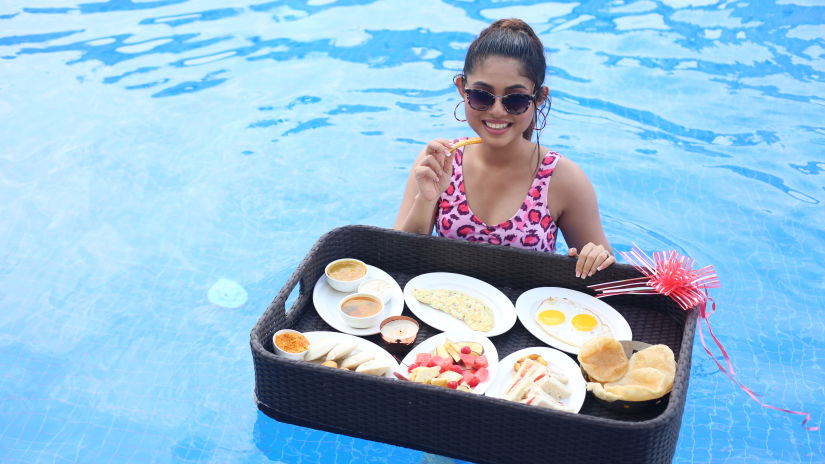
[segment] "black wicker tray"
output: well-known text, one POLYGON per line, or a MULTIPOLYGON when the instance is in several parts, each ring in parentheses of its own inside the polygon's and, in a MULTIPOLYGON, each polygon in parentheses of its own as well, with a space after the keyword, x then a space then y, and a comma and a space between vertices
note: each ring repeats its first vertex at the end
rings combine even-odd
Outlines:
MULTIPOLYGON (((497 287, 513 301, 527 289, 544 286, 559 286, 593 294, 585 285, 640 276, 635 269, 627 265, 615 265, 587 280, 574 278, 575 260, 564 256, 400 232, 368 226, 348 226, 333 230, 319 239, 253 328, 250 341, 255 371, 255 398, 259 409, 276 420, 327 431, 407 447, 481 463, 613 462, 630 463, 670 462, 674 454, 688 386, 696 309, 686 313, 665 296, 616 296, 605 300, 627 319, 636 340, 671 346, 677 358, 677 371, 674 386, 669 398, 653 410, 631 414, 610 411, 589 395, 579 414, 570 414, 442 388, 358 374, 274 356, 271 336, 282 327, 301 331, 332 330, 318 315, 312 303, 312 289, 329 261, 350 256, 382 268, 403 286, 414 276, 429 272, 455 272, 478 278, 497 287), (287 312, 284 304, 296 285, 300 285, 297 299, 287 312)), ((510 331, 492 338, 501 358, 521 348, 544 345, 517 322, 510 331)), ((439 332, 422 322, 418 342, 439 332)), ((379 335, 365 338, 380 344, 379 335)), ((406 306, 403 314, 413 316, 406 306)))

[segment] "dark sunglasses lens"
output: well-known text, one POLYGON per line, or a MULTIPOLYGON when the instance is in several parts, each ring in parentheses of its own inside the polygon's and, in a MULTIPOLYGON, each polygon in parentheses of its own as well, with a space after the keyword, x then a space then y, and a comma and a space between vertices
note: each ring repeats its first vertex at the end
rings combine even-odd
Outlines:
POLYGON ((493 105, 495 98, 493 95, 485 91, 477 90, 467 90, 468 102, 470 106, 474 109, 479 111, 483 111, 489 109, 493 105))
POLYGON ((502 101, 506 111, 512 114, 520 114, 525 112, 529 107, 530 103, 532 100, 532 96, 524 94, 511 94, 504 97, 502 101))

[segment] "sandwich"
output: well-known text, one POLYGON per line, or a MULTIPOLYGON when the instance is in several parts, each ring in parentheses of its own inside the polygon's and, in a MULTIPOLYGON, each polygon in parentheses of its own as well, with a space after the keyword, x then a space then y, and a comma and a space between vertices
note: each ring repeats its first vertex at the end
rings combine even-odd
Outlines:
POLYGON ((550 375, 543 374, 533 380, 534 385, 538 387, 543 391, 559 401, 570 396, 571 393, 569 389, 557 379, 550 375))
POLYGON ((534 383, 534 379, 546 374, 546 368, 540 363, 531 359, 525 359, 522 363, 520 368, 507 386, 504 391, 504 398, 511 401, 518 401, 522 399, 528 390, 534 383))
POLYGON ((539 386, 533 386, 528 391, 524 399, 520 401, 521 403, 531 405, 552 409, 564 411, 569 411, 567 407, 546 393, 539 386))
POLYGON ((567 410, 561 401, 569 397, 571 392, 567 385, 567 377, 533 359, 524 359, 519 369, 504 389, 503 397, 508 400, 528 404, 536 404, 554 409, 567 410))

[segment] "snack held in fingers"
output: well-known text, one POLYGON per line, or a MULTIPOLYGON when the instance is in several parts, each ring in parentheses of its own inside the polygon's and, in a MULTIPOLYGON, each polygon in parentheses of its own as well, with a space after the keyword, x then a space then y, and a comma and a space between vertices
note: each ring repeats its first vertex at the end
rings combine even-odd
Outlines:
POLYGON ((473 330, 484 332, 490 331, 494 325, 494 317, 492 309, 479 300, 460 291, 440 289, 435 290, 421 289, 413 289, 412 294, 418 301, 450 315, 463 321, 473 330))
POLYGON ((449 150, 451 153, 460 148, 468 145, 482 143, 482 138, 478 137, 470 138, 462 140, 454 144, 449 150))

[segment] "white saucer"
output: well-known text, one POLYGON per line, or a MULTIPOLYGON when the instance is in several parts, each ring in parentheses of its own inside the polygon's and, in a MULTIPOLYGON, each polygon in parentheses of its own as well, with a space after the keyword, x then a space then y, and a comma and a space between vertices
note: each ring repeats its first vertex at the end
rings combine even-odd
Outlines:
POLYGON ((404 307, 404 297, 401 289, 397 282, 386 272, 374 266, 367 264, 368 271, 367 278, 378 278, 389 282, 392 288, 390 300, 385 304, 384 315, 375 325, 367 328, 355 328, 348 325, 340 315, 338 306, 343 298, 355 292, 340 292, 332 288, 328 283, 325 274, 319 278, 313 290, 313 304, 323 320, 332 327, 340 332, 360 336, 379 334, 380 328, 380 322, 387 317, 401 315, 404 307))

